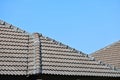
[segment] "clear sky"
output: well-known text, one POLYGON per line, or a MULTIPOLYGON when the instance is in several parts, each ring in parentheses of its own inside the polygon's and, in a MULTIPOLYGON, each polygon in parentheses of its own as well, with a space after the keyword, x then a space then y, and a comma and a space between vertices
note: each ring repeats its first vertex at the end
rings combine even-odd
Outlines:
POLYGON ((1 19, 14 25, 22 29, 32 33, 37 32, 41 33, 46 36, 50 37, 54 39, 70 46, 86 53, 91 53, 112 43, 116 41, 120 40, 120 0, 1 0, 0 3, 0 19, 1 19))

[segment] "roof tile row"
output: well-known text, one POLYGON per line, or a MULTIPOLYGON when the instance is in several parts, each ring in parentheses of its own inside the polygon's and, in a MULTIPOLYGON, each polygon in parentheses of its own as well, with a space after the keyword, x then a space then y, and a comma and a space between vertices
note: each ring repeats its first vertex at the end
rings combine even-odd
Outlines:
POLYGON ((14 26, 3 21, 0 21, 0 74, 3 75, 23 75, 42 74, 47 74, 66 75, 71 75, 90 76, 105 76, 120 77, 120 72, 113 69, 113 67, 111 67, 108 65, 101 63, 103 62, 97 61, 94 58, 87 55, 82 52, 61 43, 55 40, 48 37, 42 36, 43 35, 38 33, 30 34, 14 26))

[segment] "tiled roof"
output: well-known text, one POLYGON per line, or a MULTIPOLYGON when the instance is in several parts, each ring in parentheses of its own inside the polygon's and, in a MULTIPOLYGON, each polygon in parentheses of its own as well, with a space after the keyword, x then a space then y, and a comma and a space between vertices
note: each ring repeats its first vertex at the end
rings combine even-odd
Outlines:
POLYGON ((95 52, 91 54, 93 56, 97 59, 95 60, 100 60, 104 62, 105 63, 110 64, 120 69, 120 41, 118 41, 110 45, 95 52))
POLYGON ((69 75, 88 76, 93 76, 120 77, 120 72, 116 70, 115 69, 114 67, 107 65, 99 61, 95 61, 95 59, 80 51, 75 50, 75 49, 61 43, 53 39, 46 37, 41 34, 38 33, 30 34, 24 31, 10 25, 3 21, 0 21, 0 74, 3 75, 23 75, 42 74, 46 74, 65 75, 69 75))
POLYGON ((56 41, 52 39, 41 36, 40 37, 41 47, 42 67, 42 73, 47 74, 68 75, 74 75, 91 76, 120 76, 120 72, 118 72, 112 69, 115 67, 111 67, 108 65, 106 65, 98 61, 95 61, 93 57, 89 57, 89 56, 81 52, 69 47, 68 46, 56 41))
POLYGON ((0 21, 0 74, 4 74, 17 75, 25 75, 27 72, 27 66, 28 60, 27 62, 28 48, 29 48, 28 45, 29 36, 25 31, 18 29, 20 28, 14 27, 14 26, 3 21, 0 21))

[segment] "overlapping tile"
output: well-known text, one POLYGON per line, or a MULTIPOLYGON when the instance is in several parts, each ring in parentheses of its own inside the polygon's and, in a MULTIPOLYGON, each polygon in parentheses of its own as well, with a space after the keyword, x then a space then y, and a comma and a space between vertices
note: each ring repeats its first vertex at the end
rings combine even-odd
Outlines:
POLYGON ((89 56, 81 52, 69 47, 69 46, 63 44, 47 37, 41 36, 40 35, 41 46, 42 62, 42 73, 46 74, 50 74, 65 75, 77 75, 82 76, 80 75, 85 76, 110 76, 114 75, 114 77, 119 76, 120 74, 120 72, 113 70, 113 68, 99 61, 94 61, 96 60, 92 57, 89 57, 89 56))
POLYGON ((27 59, 28 55, 27 57, 28 53, 28 41, 29 35, 23 31, 21 29, 21 32, 18 28, 14 27, 11 25, 5 22, 1 21, 0 20, 1 25, 0 23, 0 74, 9 75, 26 75, 27 71, 27 65, 28 67, 27 63, 28 63, 27 59))
POLYGON ((120 69, 120 41, 118 41, 110 45, 95 52, 91 54, 92 56, 96 58, 96 60, 100 60, 107 64, 110 64, 120 69))
POLYGON ((112 66, 105 64, 100 61, 96 61, 94 58, 87 55, 82 52, 63 44, 57 41, 50 38, 46 37, 41 34, 38 33, 30 34, 14 26, 3 21, 0 21, 0 75, 25 75, 42 74, 46 74, 63 75, 67 75, 86 76, 96 76, 115 77, 120 77, 120 72, 116 70, 114 66, 112 66))

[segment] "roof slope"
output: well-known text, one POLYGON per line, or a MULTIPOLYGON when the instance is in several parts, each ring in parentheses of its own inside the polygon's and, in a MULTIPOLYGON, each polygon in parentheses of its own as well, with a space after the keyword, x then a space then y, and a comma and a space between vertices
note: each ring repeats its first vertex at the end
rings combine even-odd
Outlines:
POLYGON ((47 37, 47 38, 43 36, 40 36, 41 48, 41 57, 42 63, 41 61, 42 67, 42 73, 46 74, 50 74, 67 75, 72 75, 93 76, 120 76, 120 72, 115 71, 114 68, 115 67, 110 67, 109 65, 105 65, 105 64, 98 61, 94 61, 96 60, 92 57, 89 57, 89 56, 81 52, 69 47, 69 46, 63 44, 47 37))
POLYGON ((108 64, 110 64, 120 69, 120 41, 116 42, 108 46, 93 53, 91 55, 94 57, 98 60, 100 60, 108 64))
POLYGON ((0 74, 9 75, 23 75, 42 74, 46 74, 65 75, 69 75, 88 76, 93 76, 120 77, 120 72, 116 71, 114 68, 114 67, 107 65, 99 61, 94 61, 96 60, 92 57, 89 57, 88 55, 74 49, 70 47, 52 39, 41 35, 42 34, 37 33, 31 34, 25 32, 2 21, 0 21, 0 74))
POLYGON ((27 65, 28 61, 27 63, 28 47, 28 39, 29 41, 28 37, 29 38, 28 34, 24 31, 19 29, 20 28, 14 27, 14 26, 3 21, 0 21, 0 74, 4 74, 19 75, 25 75, 27 72, 27 65))

